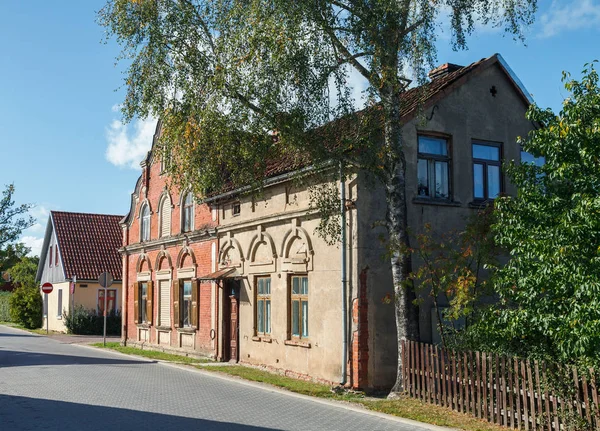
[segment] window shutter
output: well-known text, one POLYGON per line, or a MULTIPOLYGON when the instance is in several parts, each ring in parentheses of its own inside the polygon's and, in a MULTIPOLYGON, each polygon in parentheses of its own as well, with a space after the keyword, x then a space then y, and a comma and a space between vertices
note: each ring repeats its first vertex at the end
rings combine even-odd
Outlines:
POLYGON ((192 282, 192 294, 191 301, 192 299, 191 322, 191 326, 198 329, 198 312, 199 306, 198 308, 199 289, 200 285, 199 280, 195 279, 192 282))
POLYGON ((147 323, 150 325, 154 324, 153 323, 153 283, 152 281, 148 281, 147 298, 147 306, 146 313, 147 323))
POLYGON ((173 326, 176 328, 180 327, 180 312, 179 308, 180 294, 180 280, 175 279, 172 283, 172 289, 173 311, 173 326))
POLYGON ((133 284, 134 302, 134 321, 137 325, 138 324, 140 323, 139 312, 140 311, 139 306, 139 298, 140 284, 141 283, 137 282, 133 284))
POLYGON ((170 235, 171 229, 171 208, 170 199, 166 198, 163 201, 161 211, 161 220, 162 222, 160 236, 162 237, 170 235))

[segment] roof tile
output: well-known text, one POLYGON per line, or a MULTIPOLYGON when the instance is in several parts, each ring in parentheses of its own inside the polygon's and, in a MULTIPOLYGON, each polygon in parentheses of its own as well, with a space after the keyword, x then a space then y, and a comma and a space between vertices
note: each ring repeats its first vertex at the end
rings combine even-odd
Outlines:
POLYGON ((71 279, 74 275, 80 280, 95 280, 102 272, 109 272, 115 280, 122 280, 122 261, 118 250, 122 245, 122 230, 119 224, 122 216, 116 215, 108 215, 51 211, 52 218, 66 277, 71 279))

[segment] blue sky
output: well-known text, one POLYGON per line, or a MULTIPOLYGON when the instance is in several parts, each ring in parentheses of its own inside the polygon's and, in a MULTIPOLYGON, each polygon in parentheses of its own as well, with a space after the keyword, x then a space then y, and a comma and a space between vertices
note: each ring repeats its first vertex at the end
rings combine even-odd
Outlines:
MULTIPOLYGON (((41 244, 49 210, 124 214, 129 210, 130 195, 140 171, 139 163, 150 145, 155 125, 153 121, 135 121, 128 125, 121 124, 115 108, 123 99, 121 67, 114 65, 119 49, 114 42, 103 43, 103 29, 95 23, 95 13, 104 5, 104 0, 30 0, 0 0, 0 152, 1 158, 0 185, 15 183, 17 203, 35 203, 32 213, 39 222, 24 233, 22 240, 37 252, 41 244)), ((540 105, 558 110, 566 94, 560 81, 562 71, 567 70, 578 76, 585 63, 600 58, 600 0, 541 1, 536 23, 528 30, 526 46, 496 29, 482 28, 469 40, 469 51, 451 51, 447 36, 443 33, 438 40, 438 63, 452 62, 465 65, 499 51, 540 105)))

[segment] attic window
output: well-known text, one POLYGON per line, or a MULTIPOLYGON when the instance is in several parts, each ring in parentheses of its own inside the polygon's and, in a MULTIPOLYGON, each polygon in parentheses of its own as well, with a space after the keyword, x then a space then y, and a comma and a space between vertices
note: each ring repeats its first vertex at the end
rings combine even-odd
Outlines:
POLYGON ((58 266, 59 262, 58 246, 56 243, 55 248, 55 266, 58 266))
POLYGON ((232 204, 232 215, 235 216, 239 216, 241 212, 241 207, 239 202, 235 202, 237 203, 232 204))
POLYGON ((53 248, 54 247, 50 246, 49 251, 49 267, 52 267, 53 261, 53 248))

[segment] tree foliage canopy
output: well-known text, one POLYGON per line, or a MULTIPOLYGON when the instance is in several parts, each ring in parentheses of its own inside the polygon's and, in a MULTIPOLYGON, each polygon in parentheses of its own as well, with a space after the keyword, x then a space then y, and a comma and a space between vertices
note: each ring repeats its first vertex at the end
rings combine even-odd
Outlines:
MULTIPOLYGON (((127 93, 122 110, 126 119, 151 115, 163 120, 163 145, 176 148, 177 163, 172 164, 173 178, 194 187, 198 196, 223 186, 223 171, 228 173, 227 180, 244 185, 262 181, 267 160, 281 152, 309 154, 314 162, 336 156, 335 152, 325 151, 322 136, 311 140, 304 132, 354 112, 349 73, 354 68, 367 82, 371 101, 389 102, 390 95, 402 93, 410 74, 424 81, 426 71, 435 61, 435 45, 440 18, 450 22, 453 47, 465 48, 467 35, 473 31, 477 22, 502 27, 521 38, 523 26, 532 22, 536 0, 439 0, 398 1, 394 0, 274 0, 109 0, 98 16, 99 22, 123 47, 122 58, 131 62, 126 77, 127 93), (268 134, 277 129, 279 138, 276 143, 268 134)), ((367 150, 359 153, 373 168, 382 167, 382 153, 367 150)), ((363 135, 355 133, 349 139, 356 142, 363 135)), ((329 136, 338 136, 338 129, 329 136)))
POLYGON ((15 191, 14 185, 10 183, 2 193, 2 197, 0 200, 0 251, 4 248, 5 244, 12 242, 17 239, 23 230, 33 225, 34 220, 31 216, 27 216, 27 213, 32 206, 28 204, 23 204, 19 206, 15 206, 13 195, 15 191))
POLYGON ((564 74, 563 80, 570 95, 564 102, 560 114, 533 106, 528 113, 528 118, 542 126, 522 142, 524 150, 536 156, 545 156, 545 164, 540 167, 527 163, 506 167, 511 180, 518 188, 518 196, 498 199, 496 232, 499 243, 512 252, 509 262, 497 272, 496 282, 501 302, 483 316, 476 331, 486 345, 515 354, 547 356, 565 362, 580 360, 589 361, 599 365, 600 336, 600 91, 597 72, 592 64, 586 66, 581 80, 577 81, 564 74))

